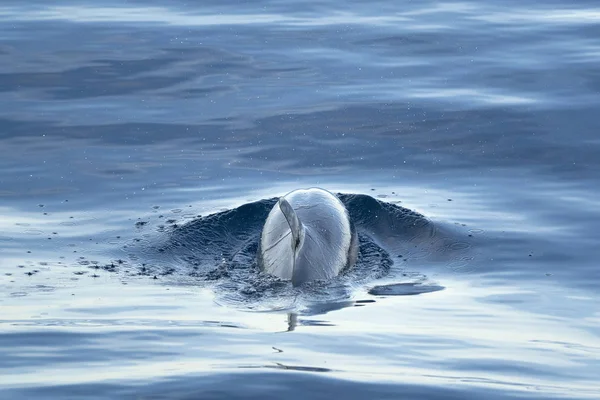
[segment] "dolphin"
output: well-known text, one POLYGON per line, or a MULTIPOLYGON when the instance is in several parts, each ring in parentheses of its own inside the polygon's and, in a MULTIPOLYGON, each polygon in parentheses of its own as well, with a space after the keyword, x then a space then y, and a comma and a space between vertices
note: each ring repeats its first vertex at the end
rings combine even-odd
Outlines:
POLYGON ((257 261, 260 268, 265 272, 285 280, 291 280, 294 287, 315 280, 327 280, 336 276, 343 270, 351 267, 356 263, 358 252, 358 240, 356 231, 349 217, 349 213, 342 202, 330 192, 319 188, 293 190, 279 199, 268 215, 261 234, 257 255, 257 261))

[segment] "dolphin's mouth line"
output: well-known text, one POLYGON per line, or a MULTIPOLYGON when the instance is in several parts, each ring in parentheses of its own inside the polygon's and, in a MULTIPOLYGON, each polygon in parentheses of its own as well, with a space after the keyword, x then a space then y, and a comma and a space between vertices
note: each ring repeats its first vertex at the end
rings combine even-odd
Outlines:
POLYGON ((270 246, 264 250, 267 251, 273 248, 277 245, 288 236, 291 235, 291 231, 284 235, 270 246))

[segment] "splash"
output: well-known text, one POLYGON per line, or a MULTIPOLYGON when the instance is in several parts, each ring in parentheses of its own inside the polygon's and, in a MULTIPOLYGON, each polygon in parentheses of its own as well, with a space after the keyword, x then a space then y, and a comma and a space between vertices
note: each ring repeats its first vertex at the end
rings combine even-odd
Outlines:
MULTIPOLYGON (((357 294, 384 296, 413 295, 440 290, 444 287, 433 283, 419 269, 438 258, 450 263, 457 258, 457 242, 424 216, 409 209, 360 194, 337 194, 347 208, 359 234, 359 255, 356 265, 335 278, 325 282, 316 282, 294 289, 290 283, 268 275, 259 270, 256 260, 259 240, 264 221, 277 199, 273 198, 245 204, 234 209, 196 218, 182 225, 173 220, 168 227, 160 226, 158 235, 140 245, 138 249, 130 249, 131 258, 142 275, 158 276, 164 285, 188 285, 209 287, 215 294, 215 301, 221 304, 254 311, 299 311, 308 314, 320 314, 338 308, 358 305, 353 299, 357 294)), ((462 251, 469 246, 461 246, 462 251)))

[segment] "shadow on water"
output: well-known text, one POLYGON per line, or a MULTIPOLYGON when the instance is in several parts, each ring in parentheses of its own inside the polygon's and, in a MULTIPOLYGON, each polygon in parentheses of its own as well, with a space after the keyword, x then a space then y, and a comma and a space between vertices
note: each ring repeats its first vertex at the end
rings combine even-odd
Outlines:
POLYGON ((454 262, 470 248, 470 244, 453 239, 451 233, 441 229, 423 215, 397 205, 384 202, 364 194, 337 194, 348 210, 359 236, 359 257, 356 265, 328 282, 313 282, 294 289, 290 283, 261 272, 256 263, 258 243, 263 225, 269 212, 276 202, 275 198, 245 204, 237 208, 197 218, 182 224, 173 219, 155 228, 161 233, 140 242, 140 246, 129 249, 129 256, 138 267, 138 274, 158 277, 166 285, 188 285, 210 287, 215 294, 217 302, 247 310, 266 311, 299 312, 304 315, 316 315, 351 306, 363 306, 370 301, 351 300, 358 293, 382 296, 414 295, 442 290, 443 286, 431 282, 427 276, 432 264, 441 262, 447 264, 454 262))
MULTIPOLYGON (((329 369, 286 365, 278 362, 271 365, 253 366, 239 366, 243 369, 277 370, 273 372, 241 372, 221 373, 217 375, 190 375, 177 376, 150 383, 146 381, 142 384, 96 383, 84 383, 68 385, 43 386, 10 390, 11 398, 18 399, 83 398, 87 399, 128 398, 133 397, 157 399, 196 399, 200 398, 221 399, 272 399, 291 398, 330 399, 334 396, 346 399, 358 399, 371 398, 375 392, 378 398, 403 399, 425 398, 432 399, 456 400, 486 398, 490 400, 516 398, 558 398, 544 393, 541 397, 532 392, 525 396, 518 391, 520 384, 514 383, 514 391, 509 389, 495 390, 488 387, 469 386, 465 388, 432 383, 400 383, 364 382, 337 378, 331 375, 334 371, 329 369), (303 388, 298 391, 289 388, 303 388)), ((469 378, 456 378, 448 380, 455 382, 465 381, 469 378)), ((497 383, 491 380, 490 384, 497 383)))

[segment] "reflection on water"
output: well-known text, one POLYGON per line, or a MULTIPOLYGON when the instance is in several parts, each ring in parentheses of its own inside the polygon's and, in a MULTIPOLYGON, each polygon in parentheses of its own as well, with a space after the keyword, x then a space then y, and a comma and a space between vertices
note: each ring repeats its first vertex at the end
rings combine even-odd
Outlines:
MULTIPOLYGON (((126 4, 4 1, 0 7, 0 278, 0 398, 230 398, 331 397, 331 392, 349 398, 597 398, 600 363, 597 226, 600 158, 597 121, 600 87, 600 9, 592 1, 529 3, 501 0, 439 4, 434 2, 280 2, 267 0, 253 3, 131 1, 126 4), (372 248, 388 251, 392 272, 301 291, 231 279, 204 281, 182 274, 173 260, 188 255, 180 248, 169 254, 159 252, 171 232, 213 214, 310 186, 321 186, 335 192, 363 194, 423 214, 433 229, 420 242, 397 240, 391 223, 376 212, 362 216, 366 231, 371 230, 372 248), (256 288, 271 291, 258 297, 256 288)), ((208 249, 190 234, 184 242, 199 257, 209 256, 221 264, 234 239, 208 249)), ((235 233, 226 224, 221 236, 235 233)), ((374 210, 363 203, 357 210, 374 210)))

